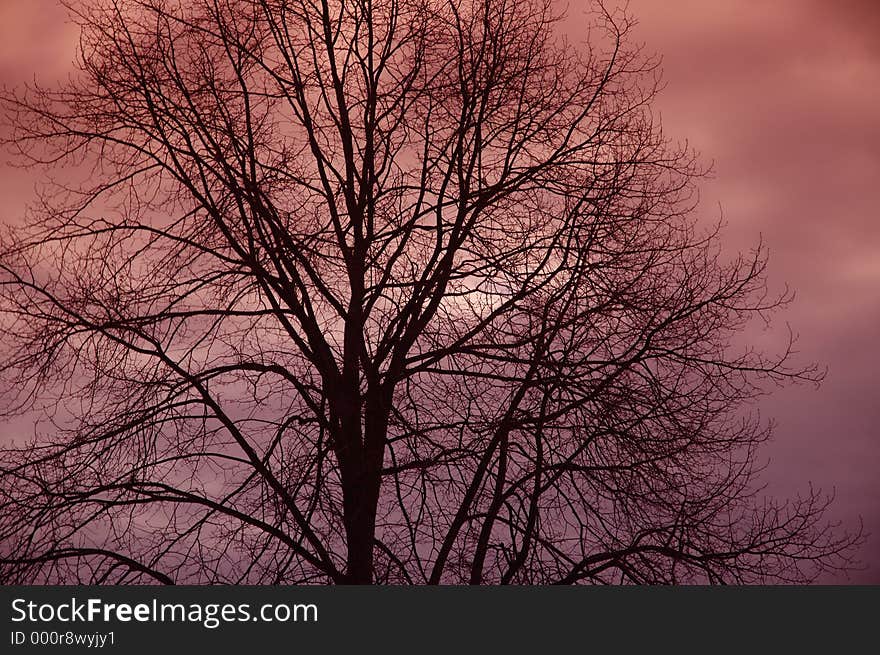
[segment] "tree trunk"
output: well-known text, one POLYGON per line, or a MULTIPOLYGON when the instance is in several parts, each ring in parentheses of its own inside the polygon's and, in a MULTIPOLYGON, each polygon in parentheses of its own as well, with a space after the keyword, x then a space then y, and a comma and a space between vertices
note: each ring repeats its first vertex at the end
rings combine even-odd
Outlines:
POLYGON ((360 482, 350 481, 344 485, 343 493, 344 509, 344 518, 347 540, 347 549, 346 584, 372 584, 374 576, 373 558, 375 535, 375 527, 379 487, 377 475, 370 475, 364 470, 360 482))

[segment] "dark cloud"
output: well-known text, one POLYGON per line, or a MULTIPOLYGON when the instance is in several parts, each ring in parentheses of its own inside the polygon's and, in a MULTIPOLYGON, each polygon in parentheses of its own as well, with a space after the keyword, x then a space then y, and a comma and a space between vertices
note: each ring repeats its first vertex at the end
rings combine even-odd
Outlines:
POLYGON ((880 3, 875 0, 837 0, 833 2, 826 0, 812 0, 811 9, 839 31, 840 35, 851 40, 852 45, 865 48, 880 58, 880 3))

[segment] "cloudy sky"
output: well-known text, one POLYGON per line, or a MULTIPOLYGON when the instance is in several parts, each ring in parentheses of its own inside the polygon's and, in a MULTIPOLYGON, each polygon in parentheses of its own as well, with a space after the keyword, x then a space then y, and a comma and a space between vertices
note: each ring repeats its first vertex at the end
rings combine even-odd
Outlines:
MULTIPOLYGON (((761 235, 771 252, 770 279, 777 290, 788 284, 797 291, 797 301, 781 316, 799 333, 802 355, 829 368, 822 388, 798 387, 776 391, 762 402, 761 411, 778 422, 775 440, 765 452, 771 463, 766 475, 770 491, 790 496, 808 485, 836 491, 835 519, 856 526, 860 516, 874 536, 860 554, 870 568, 851 574, 849 581, 880 583, 880 389, 876 381, 880 365, 880 71, 880 2, 873 0, 630 0, 630 11, 640 20, 635 35, 651 51, 662 55, 666 87, 657 103, 669 136, 687 140, 714 164, 714 178, 703 185, 701 212, 711 221, 722 211, 727 224, 726 241, 731 248, 749 248, 761 235)), ((0 0, 0 82, 12 86, 36 78, 47 82, 63 76, 68 69, 76 36, 54 0, 0 0)), ((14 221, 31 192, 27 175, 4 168, 0 174, 0 221, 14 221)), ((587 0, 569 0, 574 16, 587 0)))
POLYGON ((730 247, 746 248, 761 234, 770 250, 770 284, 793 286, 797 301, 782 315, 800 335, 799 350, 829 369, 822 388, 800 387, 775 392, 762 402, 762 412, 778 422, 775 438, 765 454, 771 459, 767 477, 772 490, 791 495, 808 483, 837 492, 836 518, 851 525, 861 518, 874 535, 861 554, 871 568, 851 575, 854 581, 880 583, 880 331, 880 3, 875 0, 773 0, 631 0, 630 9, 640 21, 636 33, 649 50, 662 54, 666 87, 658 102, 668 134, 686 139, 714 164, 714 179, 703 185, 702 210, 710 219, 723 210, 730 247))

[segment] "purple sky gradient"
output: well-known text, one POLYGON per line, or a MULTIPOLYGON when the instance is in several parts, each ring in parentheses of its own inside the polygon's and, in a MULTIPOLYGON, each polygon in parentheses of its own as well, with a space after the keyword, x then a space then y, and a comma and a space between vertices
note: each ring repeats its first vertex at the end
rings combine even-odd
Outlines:
MULTIPOLYGON (((810 484, 837 493, 833 519, 855 526, 860 515, 873 536, 860 554, 869 568, 833 582, 880 583, 880 389, 875 379, 880 368, 880 58, 880 3, 875 0, 782 0, 760 3, 747 0, 630 0, 629 9, 640 22, 634 34, 652 52, 662 54, 666 87, 656 103, 669 136, 687 140, 714 165, 715 178, 702 184, 701 214, 713 221, 722 209, 727 226, 725 240, 732 250, 752 246, 762 234, 770 253, 770 285, 779 290, 787 283, 797 291, 797 300, 777 319, 782 327, 787 320, 800 335, 799 346, 804 358, 828 366, 828 376, 819 391, 809 386, 779 389, 760 403, 761 412, 779 423, 774 440, 764 452, 771 461, 766 477, 771 493, 793 495, 810 484)), ((66 75, 77 35, 54 0, 0 0, 0 83, 15 85, 37 78, 47 83, 66 75)), ((28 174, 3 168, 0 178, 0 222, 14 222, 32 191, 28 174)), ((581 14, 587 0, 571 0, 568 4, 572 22, 581 14)))

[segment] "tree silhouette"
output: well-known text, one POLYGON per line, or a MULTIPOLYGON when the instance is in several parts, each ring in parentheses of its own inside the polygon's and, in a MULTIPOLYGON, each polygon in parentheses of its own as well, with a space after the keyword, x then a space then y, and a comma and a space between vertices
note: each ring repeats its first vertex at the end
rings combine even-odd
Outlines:
POLYGON ((65 85, 4 92, 2 102, 18 162, 44 165, 52 175, 23 227, 8 230, 0 243, 0 294, 6 415, 39 418, 33 440, 4 446, 0 484, 0 576, 5 582, 324 583, 448 583, 501 584, 803 581, 847 564, 857 536, 838 533, 822 519, 828 499, 815 494, 784 503, 761 499, 756 449, 770 432, 748 407, 768 383, 819 379, 815 369, 789 365, 791 347, 774 356, 735 344, 744 327, 787 301, 765 291, 763 247, 729 261, 722 256, 716 229, 701 229, 692 212, 700 169, 691 152, 665 139, 649 108, 658 88, 657 64, 628 42, 632 21, 597 4, 583 45, 566 42, 549 0, 91 0, 69 7, 82 29, 76 72, 65 85))

